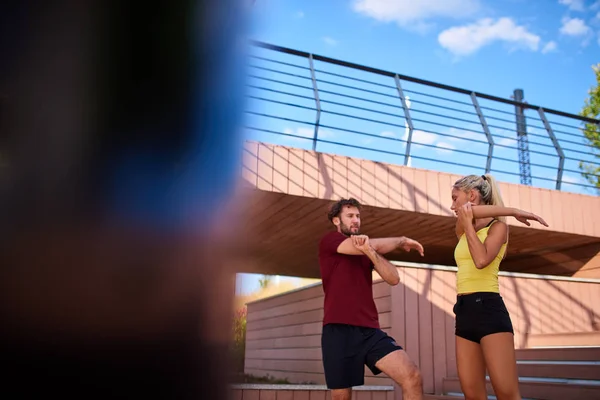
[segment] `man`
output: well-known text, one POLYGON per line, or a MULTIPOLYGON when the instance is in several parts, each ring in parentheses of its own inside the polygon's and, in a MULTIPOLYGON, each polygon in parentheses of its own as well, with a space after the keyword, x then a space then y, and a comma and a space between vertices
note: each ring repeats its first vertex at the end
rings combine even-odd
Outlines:
POLYGON ((380 255, 399 248, 409 251, 414 248, 423 256, 423 247, 417 241, 404 237, 373 239, 359 234, 361 221, 360 216, 361 205, 355 198, 341 200, 333 204, 328 215, 330 221, 336 226, 337 230, 328 233, 321 239, 319 247, 319 260, 325 298, 322 343, 323 362, 327 387, 332 390, 332 400, 350 400, 352 387, 364 385, 364 364, 375 374, 385 373, 402 387, 404 400, 422 400, 422 380, 419 370, 395 340, 380 329, 378 314, 373 297, 372 286, 372 269, 376 270, 385 282, 396 286, 399 282, 399 275, 395 266, 380 255))
POLYGON ((31 399, 58 396, 62 399, 229 399, 229 354, 233 292, 233 266, 237 261, 239 219, 245 216, 245 199, 232 197, 238 177, 242 141, 246 47, 244 0, 149 1, 141 8, 133 0, 61 0, 42 2, 24 0, 0 2, 0 279, 0 354, 6 367, 0 381, 3 398, 31 399))

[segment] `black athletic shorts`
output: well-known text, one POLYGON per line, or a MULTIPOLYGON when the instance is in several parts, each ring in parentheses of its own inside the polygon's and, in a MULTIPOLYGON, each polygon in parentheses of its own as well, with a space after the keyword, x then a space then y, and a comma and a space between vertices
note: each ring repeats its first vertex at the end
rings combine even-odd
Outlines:
POLYGON ((326 382, 328 389, 341 389, 364 385, 364 368, 365 364, 376 375, 382 372, 374 366, 378 361, 391 352, 403 349, 393 339, 380 329, 363 327, 341 324, 328 324, 323 327, 322 336, 322 355, 326 382))
POLYGON ((491 334, 503 332, 509 332, 514 334, 512 323, 509 313, 500 294, 491 292, 478 292, 470 294, 457 296, 457 300, 454 306, 453 311, 456 317, 455 326, 455 335, 474 342, 479 343, 483 337, 491 334))

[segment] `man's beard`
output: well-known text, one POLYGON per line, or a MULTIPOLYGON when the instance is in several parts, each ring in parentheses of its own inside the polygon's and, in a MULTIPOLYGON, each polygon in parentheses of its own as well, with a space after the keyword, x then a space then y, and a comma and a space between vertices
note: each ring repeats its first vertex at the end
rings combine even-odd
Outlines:
POLYGON ((355 235, 359 235, 360 233, 360 227, 357 228, 359 229, 355 232, 352 232, 350 227, 342 223, 340 223, 340 229, 341 233, 347 236, 355 235))

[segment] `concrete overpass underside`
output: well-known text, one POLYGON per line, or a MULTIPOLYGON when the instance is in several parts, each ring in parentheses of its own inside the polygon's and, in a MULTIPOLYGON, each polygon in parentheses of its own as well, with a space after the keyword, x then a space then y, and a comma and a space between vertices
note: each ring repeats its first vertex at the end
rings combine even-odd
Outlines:
MULTIPOLYGON (((363 225, 362 232, 372 237, 407 236, 418 240, 425 246, 425 258, 415 253, 398 252, 387 254, 388 259, 454 266, 453 253, 457 240, 454 234, 455 217, 449 209, 451 185, 459 176, 446 173, 393 165, 256 142, 246 142, 243 160, 241 192, 246 199, 245 242, 244 262, 240 264, 241 272, 320 278, 317 256, 317 247, 320 237, 332 227, 326 216, 328 207, 334 199, 353 196, 366 205, 362 213, 363 225)), ((500 183, 506 205, 532 211, 544 217, 551 227, 547 228, 535 223, 529 228, 513 219, 509 221, 510 227, 509 253, 501 268, 506 271, 600 278, 600 198, 513 184, 500 183)))

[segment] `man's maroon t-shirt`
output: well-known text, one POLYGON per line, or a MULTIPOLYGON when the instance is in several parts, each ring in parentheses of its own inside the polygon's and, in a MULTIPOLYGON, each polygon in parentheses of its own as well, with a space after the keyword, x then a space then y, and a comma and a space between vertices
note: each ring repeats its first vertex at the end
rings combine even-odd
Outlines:
POLYGON ((323 325, 330 323, 337 323, 365 327, 379 328, 378 314, 373 297, 372 284, 372 272, 373 264, 366 255, 347 255, 338 253, 336 248, 348 237, 336 231, 332 231, 322 238, 319 245, 319 259, 323 288, 325 296, 323 325))

